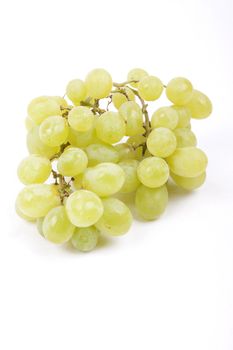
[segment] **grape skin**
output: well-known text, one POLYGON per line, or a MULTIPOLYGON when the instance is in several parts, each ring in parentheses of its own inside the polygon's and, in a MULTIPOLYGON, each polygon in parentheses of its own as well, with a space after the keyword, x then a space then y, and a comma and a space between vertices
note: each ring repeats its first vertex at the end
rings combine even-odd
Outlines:
POLYGON ((96 227, 92 226, 84 228, 76 228, 71 240, 71 242, 74 248, 82 252, 88 252, 93 250, 96 246, 97 245, 100 233, 97 229, 96 227))
POLYGON ((178 128, 174 130, 174 133, 176 137, 177 143, 177 148, 189 147, 193 146, 193 147, 197 145, 197 140, 195 135, 190 129, 186 128, 178 128))
POLYGON ((85 85, 83 81, 79 79, 74 79, 69 82, 66 88, 66 94, 71 101, 76 105, 77 105, 81 102, 80 101, 86 100, 85 99, 87 95, 87 90, 85 85))
POLYGON ((204 172, 199 175, 195 177, 185 177, 179 176, 171 172, 171 174, 170 174, 174 182, 180 187, 184 189, 189 191, 194 190, 202 186, 205 181, 206 177, 206 172, 204 172))
MULTIPOLYGON (((139 68, 135 68, 131 70, 130 70, 128 74, 127 79, 129 81, 134 81, 132 80, 139 81, 144 77, 149 75, 148 74, 144 69, 139 68)), ((131 86, 135 88, 139 87, 138 86, 138 82, 136 83, 133 82, 129 84, 131 85, 131 86)))
POLYGON ((124 121, 122 117, 119 113, 115 112, 110 112, 110 111, 104 113, 100 116, 98 118, 95 125, 96 129, 97 137, 104 142, 108 143, 109 144, 113 144, 118 142, 122 139, 125 134, 125 125, 124 121))
POLYGON ((47 118, 41 123, 41 124, 39 128, 39 136, 42 142, 46 145, 50 147, 54 147, 59 146, 67 141, 68 133, 69 132, 68 125, 67 121, 62 117, 60 116, 52 116, 47 118))
POLYGON ((176 105, 181 106, 185 105, 191 100, 193 92, 193 87, 191 83, 188 79, 182 77, 178 77, 173 79, 167 84, 166 91, 167 98, 176 105))
POLYGON ((161 81, 161 80, 156 77, 152 76, 146 76, 142 78, 138 84, 138 90, 139 94, 144 100, 149 101, 154 101, 158 99, 161 95, 163 91, 163 85, 161 81))
POLYGON ((122 104, 128 101, 128 100, 133 101, 135 100, 135 95, 133 91, 130 88, 126 87, 123 90, 125 94, 124 94, 120 92, 114 92, 112 96, 112 100, 113 104, 116 109, 119 109, 122 104), (126 96, 127 94, 127 98, 126 96))
POLYGON ((162 127, 152 130, 147 139, 147 146, 150 153, 155 156, 163 158, 167 157, 172 154, 175 150, 177 145, 176 138, 174 134, 170 129, 162 127))
POLYGON ((154 128, 163 127, 168 128, 172 130, 176 128, 178 123, 179 117, 179 116, 176 110, 171 107, 162 107, 153 113, 151 121, 151 125, 154 130, 154 128))
POLYGON ((72 147, 68 147, 59 158, 57 164, 57 168, 60 174, 64 176, 70 176, 72 177, 84 172, 87 167, 88 161, 88 159, 86 153, 81 149, 72 147))
POLYGON ((212 104, 210 100, 206 95, 201 92, 197 90, 194 90, 192 96, 191 100, 186 104, 186 106, 191 112, 191 114, 192 118, 199 119, 203 119, 208 117, 212 112, 212 104))
POLYGON ((46 96, 41 96, 32 100, 28 106, 28 116, 38 125, 40 125, 47 117, 57 115, 61 115, 61 111, 59 103, 52 97, 46 96))
POLYGON ((130 159, 119 162, 118 164, 123 170, 125 174, 125 179, 123 185, 120 190, 120 193, 129 193, 133 192, 137 189, 140 184, 140 182, 137 175, 137 170, 139 163, 137 160, 130 159))
POLYGON ((93 128, 94 126, 94 115, 90 109, 86 107, 82 106, 79 106, 74 108, 69 112, 68 117, 68 121, 71 127, 75 130, 81 132, 86 132, 93 128))
POLYGON ((166 183, 168 179, 169 175, 169 168, 166 162, 166 161, 161 158, 155 157, 149 157, 144 159, 140 162, 140 163, 138 167, 137 172, 138 177, 142 184, 143 184, 148 187, 153 188, 160 187, 166 183))
POLYGON ((54 155, 59 152, 59 148, 58 146, 54 147, 51 147, 44 144, 41 140, 39 134, 39 128, 40 127, 36 126, 29 131, 27 135, 27 147, 30 154, 35 154, 43 156, 47 158, 51 158, 54 155))
POLYGON ((130 136, 141 134, 144 132, 143 125, 143 118, 142 111, 140 107, 136 102, 132 101, 128 101, 124 103, 123 103, 119 109, 119 113, 125 121, 126 122, 126 126, 125 135, 130 136))
POLYGON ((87 89, 87 94, 92 97, 96 99, 99 99, 107 97, 111 91, 112 87, 112 80, 111 76, 106 70, 102 69, 95 69, 88 73, 85 80, 85 85, 87 89))
POLYGON ((97 143, 99 144, 92 144, 88 146, 85 150, 86 153, 88 158, 88 166, 94 166, 100 163, 107 162, 117 163, 119 160, 119 155, 116 148, 111 145, 102 143, 97 143))
POLYGON ((35 155, 30 155, 22 160, 18 167, 17 172, 19 178, 22 183, 26 185, 32 184, 41 183, 45 182, 48 178, 51 172, 52 167, 50 162, 47 158, 35 155))

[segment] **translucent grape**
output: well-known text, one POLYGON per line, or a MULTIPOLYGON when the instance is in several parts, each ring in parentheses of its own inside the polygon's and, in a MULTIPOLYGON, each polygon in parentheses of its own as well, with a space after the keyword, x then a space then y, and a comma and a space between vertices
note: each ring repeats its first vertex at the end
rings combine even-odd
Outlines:
POLYGON ((92 97, 96 99, 101 99, 107 97, 111 91, 112 87, 112 80, 111 76, 106 70, 102 69, 94 69, 88 74, 85 80, 85 84, 87 89, 87 94, 92 97))
MULTIPOLYGON (((127 79, 129 81, 131 81, 136 80, 134 81, 139 81, 144 77, 148 75, 148 73, 144 70, 140 68, 135 68, 131 70, 130 70, 128 74, 127 79)), ((130 85, 135 88, 139 87, 138 86, 138 83, 131 83, 130 85)))
POLYGON ((39 134, 39 128, 38 126, 33 128, 28 132, 27 139, 27 147, 30 154, 35 154, 40 155, 45 157, 50 158, 55 154, 58 153, 60 148, 58 146, 54 147, 51 147, 44 144, 41 140, 39 134))
POLYGON ((81 106, 79 106, 74 108, 69 112, 68 117, 68 121, 71 127, 75 130, 81 132, 86 132, 94 127, 94 115, 91 110, 87 107, 81 106))
POLYGON ((80 174, 75 176, 73 181, 72 183, 75 190, 77 190, 82 189, 82 185, 83 173, 80 174))
POLYGON ((119 160, 119 155, 116 149, 111 145, 107 144, 100 143, 98 144, 92 144, 88 146, 85 150, 88 158, 88 164, 89 166, 93 166, 103 162, 108 162, 117 163, 119 160))
POLYGON ((103 206, 102 202, 98 196, 94 193, 90 191, 84 190, 79 190, 72 193, 68 198, 65 204, 67 214, 69 219, 75 226, 80 227, 86 227, 90 226, 94 224, 99 220, 103 213, 103 206))
POLYGON ((144 100, 149 101, 154 101, 158 99, 161 95, 163 91, 163 85, 160 79, 156 77, 152 76, 144 76, 140 81, 138 85, 138 90, 139 94, 144 100))
POLYGON ((51 96, 51 98, 55 100, 60 106, 61 107, 65 108, 68 107, 68 103, 67 102, 63 97, 57 96, 51 96))
POLYGON ((196 146, 197 144, 197 140, 195 135, 190 129, 186 128, 178 128, 174 130, 174 133, 176 137, 177 143, 177 148, 188 147, 196 146))
POLYGON ((193 147, 188 147, 184 148, 179 148, 169 157, 166 160, 169 166, 171 171, 177 175, 185 177, 195 177, 201 175, 206 169, 208 161, 207 157, 203 151, 197 148, 193 147))
POLYGON ((69 128, 69 131, 68 140, 71 145, 77 147, 84 148, 93 143, 97 143, 100 142, 96 135, 95 129, 91 129, 85 132, 78 132, 71 128, 69 128))
POLYGON ((125 143, 121 143, 114 146, 116 151, 118 152, 118 157, 120 162, 121 161, 129 159, 135 159, 135 152, 133 148, 130 144, 125 143))
POLYGON ((185 78, 181 77, 178 77, 173 79, 167 84, 166 91, 167 98, 176 105, 181 106, 185 105, 186 104, 191 100, 193 92, 193 87, 190 81, 185 78))
POLYGON ((67 141, 69 130, 67 121, 63 117, 59 116, 53 116, 46 118, 41 124, 39 128, 39 136, 42 142, 48 146, 53 147, 59 146, 67 141))
POLYGON ((155 219, 159 216, 165 211, 168 201, 168 192, 165 184, 161 187, 157 188, 149 188, 143 185, 141 185, 137 190, 136 192, 135 201, 136 208, 140 216, 146 220, 153 220, 155 219))
POLYGON ((83 252, 88 252, 94 249, 96 246, 98 242, 99 236, 100 234, 96 227, 92 226, 88 227, 82 228, 76 228, 71 240, 73 247, 83 252))
POLYGON ((16 200, 15 206, 15 210, 18 216, 23 219, 29 222, 33 222, 37 219, 28 216, 24 214, 23 213, 19 208, 16 200))
POLYGON ((191 112, 191 114, 192 118, 199 119, 203 119, 208 117, 212 112, 212 104, 210 100, 206 95, 201 92, 197 90, 194 90, 193 93, 191 100, 187 103, 186 107, 188 107, 191 112))
POLYGON ((140 162, 140 163, 138 167, 137 172, 138 177, 142 184, 148 187, 153 188, 160 187, 166 183, 169 177, 169 168, 166 162, 166 161, 161 158, 155 157, 149 157, 144 159, 140 162))
POLYGON ((30 131, 37 125, 29 116, 25 118, 25 126, 28 132, 29 131, 30 131))
POLYGON ((180 187, 186 190, 190 190, 189 191, 199 188, 205 181, 206 177, 206 172, 204 172, 201 174, 195 177, 182 177, 175 174, 171 172, 171 176, 175 183, 180 187))
POLYGON ((143 125, 143 118, 142 111, 140 107, 136 102, 132 101, 128 101, 124 103, 123 103, 119 109, 119 113, 125 121, 126 123, 126 133, 124 133, 128 136, 132 136, 136 135, 141 134, 144 132, 143 125))
POLYGON ((135 148, 138 147, 140 145, 144 144, 146 141, 146 137, 142 135, 134 135, 136 136, 132 136, 127 139, 127 143, 131 145, 133 145, 131 146, 135 148))
POLYGON ((176 110, 171 107, 162 107, 160 108, 152 114, 151 124, 152 128, 164 127, 172 130, 176 128, 178 123, 179 117, 179 116, 176 110))
POLYGON ((117 236, 125 234, 130 228, 132 223, 132 215, 128 207, 121 201, 115 198, 108 198, 102 200, 104 209, 103 215, 98 221, 95 225, 100 231, 101 233, 112 236, 117 236))
POLYGON ((178 122, 176 127, 179 128, 184 128, 188 126, 190 122, 191 117, 191 113, 189 109, 186 107, 180 106, 176 106, 174 105, 170 107, 173 108, 178 114, 178 122))
POLYGON ((83 178, 83 187, 88 190, 95 192, 99 196, 103 197, 112 195, 120 190, 124 183, 125 179, 125 175, 123 169, 119 165, 112 163, 101 163, 92 168, 88 168, 85 172, 83 178))
POLYGON ((112 144, 119 142, 123 137, 125 134, 125 124, 124 120, 120 114, 116 112, 110 112, 110 111, 102 114, 96 121, 96 129, 97 137, 101 140, 107 143, 112 144))
POLYGON ((71 101, 76 105, 80 103, 80 101, 84 101, 87 95, 87 90, 85 84, 82 80, 78 79, 74 79, 69 82, 66 88, 66 94, 71 101))
POLYGON ((167 157, 170 155, 175 151, 176 147, 176 138, 174 134, 170 129, 161 127, 153 130, 152 131, 149 135, 147 141, 147 146, 150 153, 155 156, 165 158, 163 157, 167 157))
POLYGON ((18 167, 17 172, 19 178, 22 183, 26 185, 32 184, 41 183, 45 182, 48 178, 51 172, 52 167, 50 162, 47 158, 35 155, 30 155, 21 161, 18 167))
POLYGON ((125 94, 121 93, 122 92, 117 92, 113 93, 112 97, 112 101, 116 109, 119 109, 122 104, 128 101, 128 100, 133 101, 135 100, 135 95, 133 91, 130 88, 126 87, 121 90, 123 90, 125 94), (127 94, 127 98, 126 96, 127 94))
POLYGON ((72 147, 68 147, 62 154, 59 158, 57 164, 57 166, 58 172, 64 176, 70 176, 72 177, 84 172, 86 168, 87 168, 88 160, 86 153, 81 149, 72 147))
POLYGON ((120 193, 130 193, 136 190, 137 188, 140 184, 140 182, 137 175, 137 169, 139 162, 136 160, 129 159, 127 160, 121 161, 121 162, 117 164, 122 168, 125 174, 125 180, 123 185, 120 190, 120 193))
POLYGON ((38 125, 42 123, 42 121, 46 119, 47 117, 57 115, 61 115, 61 111, 59 103, 52 97, 46 96, 42 96, 36 98, 31 101, 28 107, 28 114, 34 122, 38 125))

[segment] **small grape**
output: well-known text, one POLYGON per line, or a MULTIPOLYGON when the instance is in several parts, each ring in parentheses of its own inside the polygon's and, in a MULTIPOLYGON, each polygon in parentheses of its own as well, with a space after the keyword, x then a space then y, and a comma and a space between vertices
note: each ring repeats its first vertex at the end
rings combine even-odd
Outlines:
POLYGON ((192 96, 191 101, 190 99, 186 105, 186 106, 191 112, 191 114, 192 118, 199 119, 203 119, 208 117, 212 112, 212 104, 210 100, 206 95, 201 92, 197 90, 194 90, 192 96))
POLYGON ((120 190, 120 193, 130 193, 135 191, 140 184, 140 182, 137 175, 137 169, 139 162, 136 160, 130 159, 119 162, 118 164, 123 170, 125 174, 125 180, 123 185, 120 190))
POLYGON ((28 107, 28 114, 34 122, 38 125, 42 123, 42 121, 46 119, 47 117, 57 115, 61 115, 61 111, 59 103, 52 97, 46 96, 42 96, 36 98, 31 101, 28 107))
POLYGON ((190 191, 198 188, 205 182, 206 176, 206 172, 204 172, 199 175, 195 177, 185 177, 179 176, 171 172, 171 176, 175 183, 180 187, 186 190, 190 191))
POLYGON ((35 222, 36 219, 31 217, 24 214, 23 213, 19 208, 17 201, 18 203, 18 199, 15 204, 15 210, 18 216, 23 219, 29 222, 35 222))
POLYGON ((53 116, 46 118, 41 124, 39 128, 39 136, 42 142, 48 146, 53 147, 59 146, 67 141, 69 130, 67 121, 62 117, 60 116, 53 116))
POLYGON ((23 184, 27 185, 32 184, 41 183, 45 182, 48 178, 51 172, 52 167, 50 162, 47 158, 35 155, 31 155, 22 160, 18 167, 17 173, 20 180, 23 184))
POLYGON ((188 147, 193 147, 197 145, 197 140, 195 135, 190 129, 186 128, 178 128, 174 130, 174 133, 176 137, 177 143, 177 148, 188 147))
POLYGON ((143 118, 142 111, 140 107, 136 102, 132 101, 128 101, 124 103, 123 103, 119 109, 119 113, 125 121, 126 123, 126 133, 124 133, 128 136, 132 136, 136 135, 141 134, 144 132, 143 125, 143 118))
POLYGON ((119 155, 117 150, 112 145, 100 143, 98 144, 92 144, 88 146, 85 150, 88 158, 88 165, 90 166, 94 166, 100 163, 104 162, 108 162, 117 163, 119 160, 119 155))
POLYGON ((114 146, 115 150, 119 153, 118 154, 119 161, 121 161, 129 159, 135 159, 135 151, 131 145, 126 143, 121 143, 114 146))
POLYGON ((164 127, 172 130, 176 128, 178 123, 179 117, 178 112, 177 114, 176 110, 171 107, 162 107, 160 108, 152 114, 151 124, 152 128, 164 127))
POLYGON ((137 172, 138 177, 142 184, 148 187, 153 188, 160 187, 166 183, 169 177, 169 168, 166 162, 166 161, 161 158, 155 157, 149 157, 144 159, 140 162, 140 163, 138 167, 137 172))
POLYGON ((119 113, 115 112, 110 112, 110 111, 102 114, 96 121, 96 129, 97 137, 101 140, 109 144, 113 144, 118 142, 122 139, 125 134, 125 125, 124 121, 122 117, 119 113))
POLYGON ((138 85, 138 90, 139 94, 144 100, 149 101, 154 101, 158 99, 161 95, 163 91, 163 85, 160 79, 156 77, 152 76, 144 76, 140 81, 138 85))
MULTIPOLYGON (((144 70, 140 68, 135 68, 131 70, 130 70, 128 74, 127 79, 129 81, 140 81, 143 77, 148 76, 148 73, 144 70)), ((138 87, 138 83, 130 83, 130 84, 132 87, 136 88, 138 87)))
POLYGON ((86 153, 81 149, 72 147, 68 147, 62 154, 59 158, 57 164, 57 166, 58 172, 64 176, 70 176, 72 177, 84 172, 86 168, 87 168, 88 160, 86 153))
POLYGON ((68 107, 68 103, 67 102, 63 97, 57 96, 51 96, 52 99, 56 101, 59 105, 59 106, 64 108, 68 107))
POLYGON ((135 100, 135 95, 133 91, 128 87, 126 87, 122 89, 125 94, 124 94, 120 92, 114 92, 112 96, 112 101, 116 109, 119 109, 122 104, 128 101, 128 100, 133 101, 135 100), (127 98, 126 96, 127 94, 127 98))
POLYGON ((96 99, 101 99, 107 97, 111 91, 112 87, 112 80, 111 76, 106 70, 102 69, 94 69, 88 74, 85 80, 85 84, 87 89, 87 94, 92 97, 96 99))
POLYGON ((76 228, 71 240, 73 247, 80 251, 84 252, 88 252, 94 249, 96 246, 98 242, 99 236, 100 234, 96 227, 92 226, 88 227, 80 228, 76 228))
POLYGON ((91 129, 85 132, 78 132, 71 128, 69 128, 68 142, 73 146, 76 147, 84 148, 93 143, 97 143, 100 142, 96 135, 95 129, 91 129))
POLYGON ((165 158, 163 157, 167 157, 170 155, 175 151, 176 147, 176 138, 174 134, 170 129, 161 127, 153 130, 152 131, 149 135, 147 139, 147 146, 150 153, 155 156, 165 158))
POLYGON ((166 92, 167 98, 173 103, 176 105, 181 106, 185 105, 191 100, 193 92, 193 87, 190 81, 185 78, 181 77, 180 77, 172 79, 167 85, 166 90, 166 92))
POLYGON ((93 129, 94 125, 94 115, 92 111, 87 107, 81 106, 79 106, 74 108, 69 112, 68 117, 68 121, 71 127, 75 130, 79 132, 86 132, 89 130, 93 129))
POLYGON ((189 109, 187 107, 179 106, 172 105, 171 108, 175 110, 178 114, 178 122, 176 128, 185 128, 189 125, 191 117, 191 113, 189 109))
POLYGON ((34 127, 28 132, 27 137, 27 147, 30 154, 35 154, 43 156, 47 158, 50 158, 55 154, 59 152, 59 148, 58 146, 54 147, 51 147, 44 144, 41 140, 39 134, 39 127, 37 126, 35 127, 34 127))
POLYGON ((81 102, 79 101, 84 101, 87 95, 87 92, 85 84, 82 80, 78 79, 74 79, 69 82, 66 88, 66 94, 71 101, 76 105, 77 105, 81 102))

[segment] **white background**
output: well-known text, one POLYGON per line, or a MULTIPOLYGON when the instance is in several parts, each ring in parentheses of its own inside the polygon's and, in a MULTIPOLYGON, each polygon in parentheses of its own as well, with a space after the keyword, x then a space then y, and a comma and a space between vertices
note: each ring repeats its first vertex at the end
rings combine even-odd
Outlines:
POLYGON ((233 161, 232 157, 233 139, 233 67, 233 27, 232 23, 233 8, 231 0, 213 0, 109 1, 9 0, 2 1, 0 10, 1 60, 0 72, 1 90, 1 172, 0 295, 0 348, 4 350, 98 349, 105 350, 133 349, 184 350, 233 350, 233 161), (213 100, 214 112, 210 118, 192 124, 198 138, 198 145, 208 154, 209 162, 207 183, 193 194, 185 194, 172 186, 168 210, 158 221, 150 223, 135 222, 128 235, 105 244, 89 254, 80 254, 66 248, 55 246, 44 240, 37 234, 34 226, 19 219, 14 212, 14 199, 21 186, 16 176, 17 163, 26 155, 24 121, 27 103, 34 97, 45 94, 64 95, 66 83, 73 78, 83 78, 91 68, 103 67, 110 71, 114 80, 123 81, 129 69, 138 66, 158 76, 166 83, 175 76, 184 76, 190 79, 197 88, 205 92, 213 100))

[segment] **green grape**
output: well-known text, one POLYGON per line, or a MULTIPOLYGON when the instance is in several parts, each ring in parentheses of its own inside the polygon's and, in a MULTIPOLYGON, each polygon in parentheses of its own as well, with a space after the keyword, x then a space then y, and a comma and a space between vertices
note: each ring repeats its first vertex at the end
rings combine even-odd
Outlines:
POLYGON ((178 114, 175 109, 174 109, 171 107, 162 107, 155 111, 152 116, 151 123, 152 128, 164 127, 172 130, 176 128, 178 123, 179 118, 178 114))
POLYGON ((82 188, 82 183, 83 177, 83 173, 80 174, 75 176, 73 181, 72 184, 75 190, 83 189, 82 188))
POLYGON ((193 93, 191 100, 187 103, 186 107, 188 107, 191 112, 191 114, 192 118, 199 119, 203 119, 208 117, 212 112, 212 104, 210 100, 206 95, 201 92, 197 90, 194 90, 193 93))
POLYGON ((81 106, 79 106, 74 108, 69 112, 68 117, 68 121, 71 127, 72 128, 77 131, 82 132, 86 132, 94 127, 94 115, 92 111, 87 107, 81 106))
POLYGON ((117 163, 119 160, 119 155, 116 149, 111 145, 107 144, 100 143, 98 144, 92 144, 88 146, 85 150, 88 158, 88 165, 90 166, 94 166, 100 163, 104 162, 108 162, 117 163))
POLYGON ((57 165, 58 172, 64 176, 70 176, 72 177, 84 172, 87 167, 88 161, 87 155, 86 154, 82 149, 71 147, 69 147, 62 153, 58 160, 57 165))
POLYGON ((83 187, 86 189, 94 192, 101 197, 109 196, 115 194, 120 190, 123 185, 125 180, 125 176, 124 172, 120 166, 116 164, 112 163, 101 163, 92 168, 88 168, 85 172, 83 178, 83 187))
POLYGON ((38 218, 36 221, 36 226, 39 233, 42 237, 44 237, 43 228, 42 229, 43 225, 44 217, 40 217, 42 218, 38 218))
POLYGON ((74 79, 69 82, 66 88, 66 94, 71 101, 76 105, 80 103, 80 101, 81 101, 85 100, 87 93, 86 87, 84 82, 82 80, 78 79, 74 79))
POLYGON ((115 150, 119 153, 118 154, 119 161, 121 161, 129 159, 135 159, 135 152, 133 148, 130 144, 125 143, 121 143, 114 146, 115 150))
MULTIPOLYGON (((139 81, 144 77, 149 75, 148 74, 145 70, 144 70, 140 68, 135 68, 131 70, 130 70, 128 74, 127 79, 129 81, 134 81, 132 80, 139 81)), ((138 86, 138 83, 131 83, 130 85, 135 88, 139 87, 138 86)))
POLYGON ((66 201, 65 205, 67 214, 69 219, 75 226, 80 227, 87 227, 95 224, 100 218, 103 214, 103 206, 102 202, 98 196, 94 193, 90 191, 84 190, 77 190, 70 195, 66 201))
POLYGON ((190 129, 186 128, 178 128, 174 130, 174 133, 176 137, 177 143, 177 148, 189 147, 196 146, 197 144, 197 140, 195 135, 190 129))
POLYGON ((42 96, 36 98, 31 101, 28 107, 28 114, 31 118, 37 125, 41 124, 43 120, 50 116, 57 115, 61 115, 61 111, 59 103, 52 97, 46 96, 42 96))
POLYGON ((29 222, 34 222, 35 220, 35 218, 33 218, 24 214, 19 208, 18 203, 17 204, 18 200, 16 200, 15 206, 15 210, 18 216, 23 219, 29 222))
POLYGON ((150 157, 143 159, 140 163, 138 167, 137 172, 138 177, 142 184, 148 187, 153 188, 159 187, 165 184, 167 181, 169 177, 169 168, 166 162, 166 161, 161 158, 155 157, 150 157))
POLYGON ((61 205, 57 207, 50 210, 45 217, 43 221, 42 227, 42 231, 45 238, 50 241, 54 243, 59 244, 64 243, 71 239, 75 229, 75 227, 70 221, 67 215, 65 207, 61 205))
POLYGON ((167 157, 170 155, 175 151, 176 147, 176 138, 174 134, 170 129, 161 127, 153 130, 152 131, 149 135, 147 139, 147 146, 150 153, 155 156, 165 158, 163 157, 167 157))
POLYGON ((63 97, 57 96, 51 96, 52 99, 56 101, 59 105, 59 106, 64 108, 68 107, 68 103, 67 102, 63 97))
POLYGON ((67 141, 69 130, 67 121, 63 117, 59 116, 52 116, 47 118, 41 123, 41 124, 39 128, 39 136, 41 140, 44 144, 48 146, 53 147, 59 146, 67 141))
POLYGON ((57 189, 55 185, 41 184, 32 184, 34 185, 29 185, 24 188, 18 195, 17 200, 17 205, 20 211, 26 216, 33 218, 37 218, 45 216, 51 209, 59 205, 60 205, 60 198, 57 189))
POLYGON ((154 101, 158 99, 161 95, 163 91, 163 85, 160 79, 156 77, 152 76, 144 76, 140 81, 138 85, 138 90, 139 94, 144 100, 149 101, 154 101))
POLYGON ((126 123, 126 135, 128 136, 132 136, 136 135, 141 134, 144 132, 143 125, 143 118, 142 111, 140 107, 136 102, 132 101, 128 101, 124 103, 123 103, 119 109, 119 113, 125 121, 126 123))
POLYGON ((102 69, 94 69, 88 74, 85 80, 85 84, 87 89, 88 96, 90 96, 96 99, 101 99, 107 97, 111 91, 112 87, 112 80, 111 76, 106 70, 102 69))
POLYGON ((76 228, 71 240, 73 247, 80 251, 84 252, 88 252, 94 249, 97 245, 100 233, 94 226, 89 226, 91 227, 77 228, 76 228))
POLYGON ((127 139, 127 143, 131 145, 132 145, 132 147, 136 148, 141 145, 143 145, 146 141, 146 137, 142 135, 134 135, 136 136, 132 136, 127 139))
POLYGON ((50 174, 52 169, 50 161, 47 158, 35 155, 30 155, 21 161, 18 167, 17 172, 19 178, 22 183, 26 185, 32 184, 41 183, 45 182, 48 178, 50 174))
POLYGON ((141 185, 137 190, 136 192, 135 201, 136 208, 140 216, 146 220, 153 220, 155 219, 159 216, 165 211, 168 201, 168 192, 165 184, 161 187, 157 188, 149 188, 143 185, 141 185))
POLYGON ((29 131, 30 131, 37 125, 29 116, 25 118, 25 126, 28 132, 29 131))
POLYGON ((176 105, 181 106, 185 105, 191 100, 193 92, 193 87, 190 81, 185 78, 182 77, 178 77, 171 80, 168 84, 166 88, 166 94, 168 99, 176 105))
POLYGON ((116 109, 119 109, 122 104, 128 101, 128 100, 133 101, 135 100, 135 95, 133 91, 128 87, 125 87, 121 90, 126 94, 124 94, 120 92, 114 92, 112 96, 112 101, 116 109), (127 98, 126 96, 127 94, 127 98))
POLYGON ((178 114, 178 122, 176 128, 184 128, 188 126, 190 122, 191 117, 191 113, 189 109, 185 107, 181 106, 176 106, 174 105, 170 107, 175 110, 178 114))
POLYGON ((184 148, 179 148, 170 156, 166 159, 171 171, 175 174, 179 176, 188 177, 194 177, 198 176, 204 172, 205 172, 207 165, 208 161, 207 157, 203 151, 197 148, 193 147, 188 147, 184 148))
POLYGON ((123 185, 120 190, 120 193, 130 193, 136 190, 137 188, 140 184, 140 182, 137 175, 137 169, 139 162, 136 160, 130 159, 119 162, 118 164, 123 170, 125 174, 125 180, 123 185))
POLYGON ((101 116, 100 115, 96 121, 96 129, 97 137, 101 140, 109 144, 113 144, 118 142, 122 139, 125 134, 125 125, 124 120, 120 114, 116 112, 109 112, 111 111, 103 113, 101 116))
POLYGON ((190 190, 189 191, 199 188, 205 181, 206 177, 206 172, 204 172, 199 175, 195 177, 185 177, 179 176, 171 172, 171 174, 170 174, 175 183, 180 187, 186 190, 190 190))
POLYGON ((125 234, 130 228, 132 223, 132 215, 129 209, 123 202, 118 199, 114 198, 107 198, 102 200, 103 204, 104 210, 103 216, 99 219, 95 225, 102 233, 108 235, 113 236, 117 236, 125 234))
POLYGON ((78 132, 71 128, 69 128, 68 142, 73 146, 76 147, 84 148, 88 146, 93 143, 97 143, 100 142, 96 135, 95 129, 91 129, 86 132, 78 132))
POLYGON ((27 147, 30 154, 35 154, 40 155, 45 157, 50 158, 55 154, 58 153, 60 148, 58 146, 54 147, 51 147, 44 144, 41 140, 39 134, 39 127, 37 126, 35 127, 34 127, 28 132, 27 137, 27 147))

